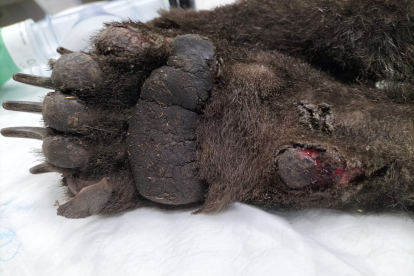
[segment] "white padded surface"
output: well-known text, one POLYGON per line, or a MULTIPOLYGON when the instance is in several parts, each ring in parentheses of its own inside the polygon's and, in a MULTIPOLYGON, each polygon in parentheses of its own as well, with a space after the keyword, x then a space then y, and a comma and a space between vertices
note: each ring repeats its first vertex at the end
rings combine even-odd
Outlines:
MULTIPOLYGON (((0 136, 0 276, 97 275, 101 276, 112 275, 209 275, 296 275, 300 276, 315 275, 371 275, 414 276, 414 219, 402 214, 365 215, 326 210, 312 210, 300 212, 267 212, 258 208, 237 203, 222 213, 215 215, 193 215, 188 211, 167 211, 145 208, 110 216, 98 216, 77 220, 65 219, 56 215, 55 199, 62 203, 63 188, 58 187, 59 176, 54 173, 33 176, 27 170, 38 163, 32 152, 41 147, 41 142, 36 140, 4 138, 0 136)), ((6 100, 39 101, 49 90, 26 86, 10 81, 0 89, 0 103, 6 100)), ((0 127, 40 125, 41 115, 7 111, 0 107, 0 127)))

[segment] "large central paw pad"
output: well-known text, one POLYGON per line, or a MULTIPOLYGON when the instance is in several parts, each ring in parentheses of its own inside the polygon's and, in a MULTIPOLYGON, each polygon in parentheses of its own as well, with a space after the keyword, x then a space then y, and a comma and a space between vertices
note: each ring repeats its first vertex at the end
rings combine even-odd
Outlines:
POLYGON ((50 61, 53 68, 52 78, 46 78, 17 74, 14 78, 22 83, 56 89, 45 96, 44 103, 12 102, 3 103, 4 108, 10 110, 42 113, 46 128, 18 127, 2 129, 3 136, 41 139, 43 143, 42 150, 46 162, 31 169, 31 173, 58 172, 63 175, 63 182, 72 198, 58 208, 58 214, 72 218, 79 218, 98 213, 119 211, 154 202, 172 205, 183 205, 203 200, 206 192, 206 184, 197 178, 195 133, 199 114, 203 109, 213 85, 214 46, 210 41, 196 35, 179 36, 172 41, 157 35, 145 38, 146 33, 133 28, 127 30, 132 36, 136 33, 134 40, 143 42, 135 53, 129 52, 126 60, 122 45, 114 52, 107 49, 110 42, 116 46, 117 41, 109 41, 118 32, 124 32, 125 28, 110 28, 101 35, 101 41, 97 41, 97 50, 91 54, 71 52, 62 48, 57 49, 63 56, 56 61, 50 61), (159 64, 163 55, 160 51, 167 52, 163 66, 151 72, 155 64, 159 64), (155 62, 138 56, 151 54, 152 47, 155 62), (117 71, 120 65, 130 69, 125 71, 117 71))
POLYGON ((185 204, 201 200, 205 194, 205 184, 195 176, 195 132, 197 124, 198 114, 208 98, 208 92, 212 89, 213 77, 210 66, 214 58, 214 49, 211 41, 192 35, 177 37, 172 46, 172 52, 167 65, 154 71, 144 84, 140 100, 134 109, 129 130, 127 147, 138 190, 142 195, 156 202, 167 204, 185 204))

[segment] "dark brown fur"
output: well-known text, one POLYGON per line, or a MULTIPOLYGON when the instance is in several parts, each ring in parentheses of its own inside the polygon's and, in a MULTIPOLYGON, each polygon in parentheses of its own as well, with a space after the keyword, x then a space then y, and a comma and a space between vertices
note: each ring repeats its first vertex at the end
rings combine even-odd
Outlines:
POLYGON ((198 12, 178 10, 163 13, 162 17, 153 21, 154 26, 173 29, 178 32, 202 34, 212 39, 220 49, 219 53, 225 62, 224 73, 213 92, 198 129, 198 141, 200 149, 200 176, 211 184, 203 211, 216 211, 234 201, 250 202, 267 206, 281 206, 296 209, 314 207, 378 210, 413 208, 414 198, 413 176, 414 124, 413 96, 411 83, 413 70, 413 1, 275 1, 244 1, 236 5, 219 8, 211 12, 198 12), (351 162, 361 162, 365 170, 365 178, 351 187, 321 191, 287 189, 274 173, 274 161, 279 148, 294 144, 320 145, 325 148, 338 150, 351 162), (333 133, 312 130, 300 124, 296 107, 299 101, 306 101, 316 104, 324 103, 331 106, 335 117, 333 133), (391 85, 380 91, 366 86, 380 80, 402 81, 405 85, 391 85), (343 85, 299 60, 287 57, 273 50, 304 59, 334 77, 348 83, 343 85), (226 51, 226 43, 249 51, 226 51))
POLYGON ((413 177, 411 173, 413 166, 413 126, 414 109, 409 105, 373 101, 367 96, 372 90, 362 86, 349 86, 333 81, 326 75, 315 70, 308 65, 277 53, 267 53, 251 54, 256 63, 238 63, 226 68, 223 84, 213 91, 210 104, 206 107, 205 114, 198 128, 198 140, 200 147, 200 175, 211 184, 203 211, 216 211, 235 201, 252 202, 259 205, 270 206, 278 206, 297 209, 306 208, 329 208, 379 210, 398 208, 412 208, 414 197, 413 177), (321 191, 310 188, 302 190, 290 190, 278 178, 274 171, 275 167, 274 162, 279 150, 285 147, 295 145, 321 146, 326 149, 340 152, 348 162, 362 162, 365 172, 365 179, 360 179, 350 187, 335 187, 321 191), (335 119, 332 132, 312 129, 301 123, 298 110, 299 101, 306 101, 317 105, 323 103, 330 106, 335 119))
POLYGON ((353 81, 357 78, 364 78, 377 80, 390 79, 405 81, 412 78, 412 64, 414 60, 414 35, 412 31, 414 26, 413 13, 414 3, 408 0, 394 1, 368 1, 346 0, 331 1, 323 0, 244 0, 237 4, 218 8, 213 11, 203 11, 199 12, 184 10, 177 10, 161 13, 161 17, 153 21, 154 26, 171 29, 184 33, 197 33, 205 35, 214 40, 224 40, 234 46, 254 50, 277 50, 292 56, 303 58, 308 62, 333 74, 340 79, 353 81))

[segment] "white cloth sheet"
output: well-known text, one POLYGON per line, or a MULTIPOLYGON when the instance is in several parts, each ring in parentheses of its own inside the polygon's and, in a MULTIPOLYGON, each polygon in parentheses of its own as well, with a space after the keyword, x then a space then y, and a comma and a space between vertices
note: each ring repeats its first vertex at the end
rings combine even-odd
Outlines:
MULTIPOLYGON (((258 208, 237 203, 218 215, 191 215, 191 211, 165 211, 147 208, 143 208, 112 216, 97 216, 76 220, 66 219, 56 215, 55 201, 63 202, 63 188, 58 187, 59 176, 54 173, 35 175, 29 174, 29 168, 37 164, 35 152, 41 145, 41 141, 24 139, 0 137, 0 276, 105 275, 175 275, 179 276, 190 275, 226 276, 239 275, 287 275, 291 276, 324 275, 330 276, 351 275, 387 275, 414 276, 414 223, 412 218, 403 214, 368 215, 326 210, 311 210, 299 212, 287 212, 265 211, 258 208)), ((10 81, 0 89, 0 100, 40 101, 48 90, 27 86, 10 81)), ((41 125, 41 116, 36 114, 13 112, 0 108, 0 127, 41 125)))

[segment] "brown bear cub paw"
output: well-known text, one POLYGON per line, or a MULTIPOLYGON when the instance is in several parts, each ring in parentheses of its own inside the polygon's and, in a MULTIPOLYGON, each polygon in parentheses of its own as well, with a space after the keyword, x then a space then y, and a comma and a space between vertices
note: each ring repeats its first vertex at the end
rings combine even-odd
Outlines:
POLYGON ((24 127, 5 128, 0 131, 3 136, 41 139, 43 143, 42 150, 46 162, 32 168, 31 173, 59 172, 63 177, 63 185, 67 186, 70 200, 58 208, 58 214, 70 218, 82 218, 99 213, 111 213, 146 205, 185 205, 202 201, 206 192, 206 184, 197 178, 195 134, 198 118, 213 86, 214 45, 208 40, 196 35, 177 36, 174 40, 154 33, 145 25, 137 23, 114 23, 97 37, 95 50, 90 53, 75 53, 59 47, 60 59, 50 61, 53 72, 50 78, 16 74, 13 79, 27 84, 53 89, 44 99, 43 104, 26 102, 4 102, 3 107, 9 110, 42 113, 46 128, 24 127), (127 31, 129 42, 113 40, 127 31))

